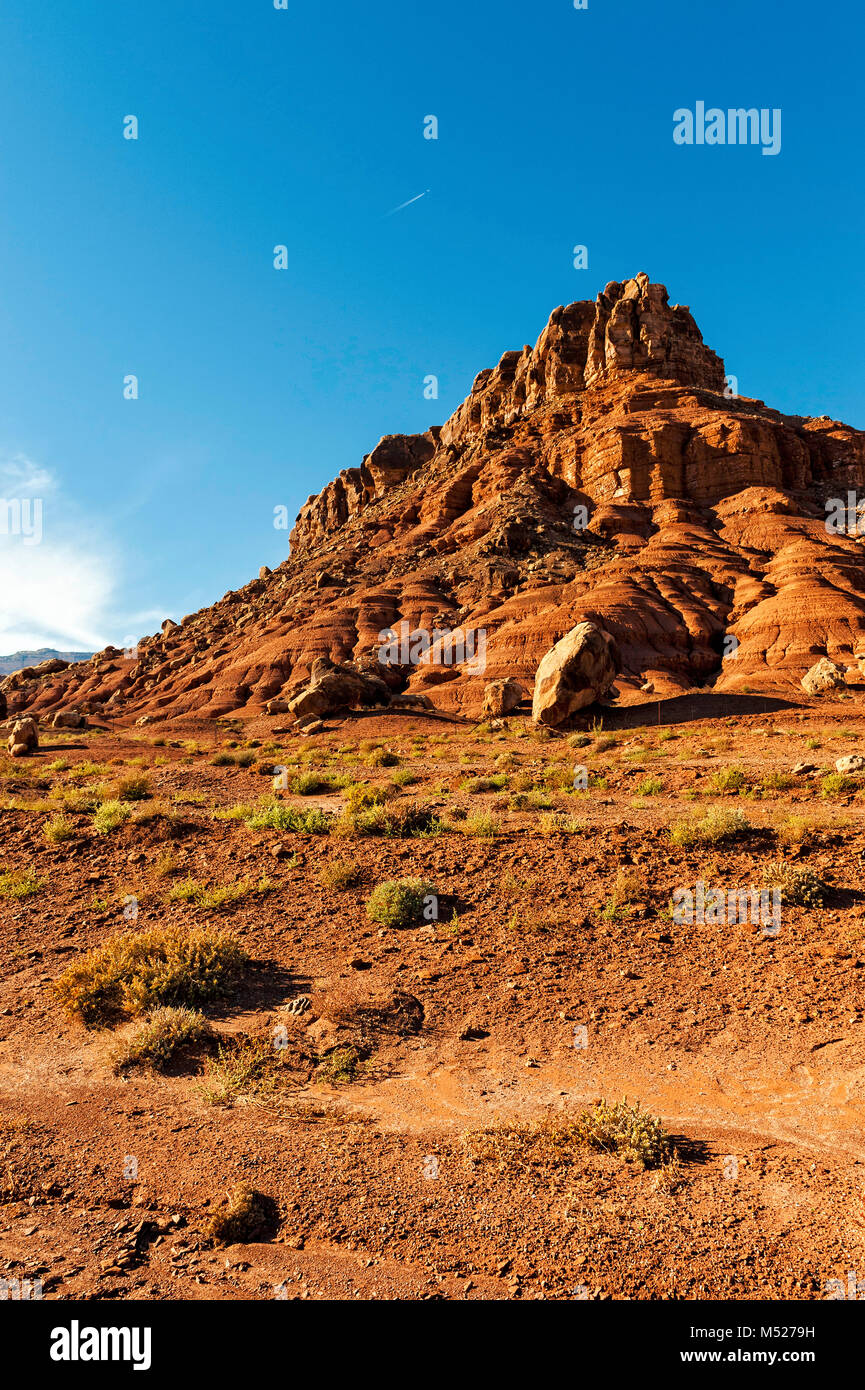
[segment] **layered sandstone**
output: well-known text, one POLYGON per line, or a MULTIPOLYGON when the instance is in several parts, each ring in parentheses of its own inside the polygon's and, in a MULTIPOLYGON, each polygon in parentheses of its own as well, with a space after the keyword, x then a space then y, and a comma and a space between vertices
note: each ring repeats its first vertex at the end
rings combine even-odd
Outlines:
POLYGON ((290 558, 215 604, 140 641, 134 657, 112 648, 64 671, 20 671, 2 683, 12 711, 75 707, 138 717, 261 710, 275 696, 289 700, 306 685, 317 657, 375 670, 383 633, 404 626, 434 635, 423 660, 391 668, 387 680, 405 690, 429 693, 440 708, 480 710, 485 684, 515 677, 530 694, 542 656, 578 623, 592 622, 614 639, 622 665, 616 686, 622 699, 705 686, 802 695, 800 679, 824 655, 844 668, 865 645, 865 565, 859 537, 826 529, 826 502, 865 486, 865 433, 830 420, 783 415, 756 400, 728 395, 722 359, 706 346, 687 307, 670 305, 666 289, 642 275, 607 287, 596 299, 555 309, 534 347, 505 353, 496 367, 479 373, 466 400, 442 426, 416 436, 386 435, 358 467, 348 468, 303 506, 290 539, 290 558), (466 638, 476 654, 483 633, 484 665, 465 659, 466 638))

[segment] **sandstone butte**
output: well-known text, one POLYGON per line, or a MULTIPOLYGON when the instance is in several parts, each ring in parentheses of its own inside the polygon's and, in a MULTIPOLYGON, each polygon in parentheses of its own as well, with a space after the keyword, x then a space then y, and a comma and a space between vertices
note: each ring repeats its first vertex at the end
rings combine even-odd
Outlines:
POLYGON ((300 689, 317 657, 375 667, 381 632, 407 622, 411 630, 455 629, 486 632, 486 669, 482 673, 433 661, 404 671, 403 689, 428 694, 439 709, 479 714, 486 682, 515 676, 530 694, 538 664, 553 644, 579 622, 593 621, 613 637, 622 659, 617 700, 630 703, 699 688, 804 697, 799 680, 823 655, 845 668, 865 642, 865 565, 859 540, 826 530, 826 502, 865 485, 865 433, 829 419, 782 415, 758 400, 725 395, 725 365, 703 340, 688 307, 669 304, 667 289, 642 273, 587 300, 555 309, 535 346, 505 353, 496 367, 479 373, 468 397, 444 424, 419 435, 385 435, 358 467, 347 468, 302 507, 290 537, 290 558, 218 602, 140 641, 134 659, 111 647, 73 668, 54 661, 5 679, 10 712, 45 712, 71 705, 124 717, 212 717, 260 711, 268 700, 300 689))

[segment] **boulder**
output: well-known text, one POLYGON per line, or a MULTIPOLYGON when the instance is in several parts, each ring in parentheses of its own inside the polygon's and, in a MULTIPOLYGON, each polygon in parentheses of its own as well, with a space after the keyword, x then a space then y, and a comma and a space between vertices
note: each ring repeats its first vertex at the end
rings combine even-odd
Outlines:
POLYGON ((11 757, 21 757, 28 756, 39 749, 37 722, 31 717, 23 717, 15 721, 8 739, 7 747, 11 757))
POLYGON ((390 702, 390 708, 411 708, 423 710, 434 710, 435 706, 429 697, 419 692, 402 692, 391 695, 390 702))
POLYGON ((825 656, 813 665, 801 680, 801 687, 808 694, 815 695, 846 687, 846 678, 844 670, 825 656))
POLYGON ((566 634, 543 657, 536 673, 532 711, 533 721, 547 725, 558 725, 577 711, 596 701, 611 687, 621 665, 616 644, 608 634, 592 622, 582 622, 566 634))
POLYGON ((837 773, 844 774, 854 774, 865 771, 865 757, 858 755, 852 754, 844 756, 836 760, 835 767, 837 773))
POLYGON ((524 690, 518 681, 512 678, 494 680, 486 684, 483 695, 482 713, 486 717, 502 717, 518 706, 524 697, 524 690))
POLYGON ((73 709, 68 710, 58 711, 54 716, 52 722, 52 728, 58 728, 79 729, 85 727, 87 722, 85 717, 80 711, 73 709))
POLYGON ((385 683, 376 677, 360 673, 347 666, 336 666, 322 659, 313 663, 312 678, 309 684, 289 701, 288 709, 298 720, 318 719, 340 709, 381 704, 385 706, 390 702, 390 693, 385 683))
POLYGON ((288 713, 288 703, 283 697, 279 696, 266 701, 265 712, 268 715, 283 715, 288 713))
POLYGON ((0 688, 0 720, 4 720, 7 715, 7 698, 5 693, 0 688))

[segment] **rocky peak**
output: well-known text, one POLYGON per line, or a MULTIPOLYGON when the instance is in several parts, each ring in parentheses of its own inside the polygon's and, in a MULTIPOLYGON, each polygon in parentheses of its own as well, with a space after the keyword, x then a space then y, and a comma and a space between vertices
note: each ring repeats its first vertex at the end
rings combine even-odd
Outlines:
POLYGON ((590 387, 604 377, 625 370, 651 372, 685 385, 691 385, 718 392, 724 389, 724 363, 703 341, 699 330, 687 306, 670 306, 666 286, 651 283, 643 271, 636 276, 622 283, 611 281, 597 297, 587 353, 585 384, 590 387))

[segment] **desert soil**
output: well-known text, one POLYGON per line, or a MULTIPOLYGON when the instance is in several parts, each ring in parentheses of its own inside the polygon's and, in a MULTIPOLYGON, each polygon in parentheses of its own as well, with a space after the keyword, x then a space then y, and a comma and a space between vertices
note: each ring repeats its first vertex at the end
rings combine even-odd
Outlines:
POLYGON ((863 750, 865 724, 858 703, 847 701, 657 724, 656 705, 606 714, 579 744, 512 716, 498 728, 413 713, 346 716, 310 738, 282 729, 278 718, 44 732, 36 757, 2 761, 2 863, 10 885, 31 874, 35 891, 0 897, 0 1278, 41 1279, 45 1298, 110 1300, 305 1299, 825 1299, 828 1280, 865 1274, 863 1183, 865 779, 831 780, 836 758, 863 750), (219 1041, 180 1052, 165 1069, 114 1070, 111 1053, 138 1023, 88 1028, 60 1008, 55 981, 106 939, 163 924, 217 925, 238 938, 251 959, 237 992, 204 1008, 219 1041), (387 806, 422 805, 445 823, 441 833, 422 836, 256 831, 213 814, 272 795, 285 805, 340 814, 345 789, 271 792, 272 765, 388 790, 387 806), (678 925, 668 908, 675 887, 762 885, 765 865, 777 859, 812 870, 827 887, 823 906, 784 904, 777 936, 752 923, 678 925), (554 1153, 536 1138, 600 1100, 627 1097, 661 1120, 676 1145, 676 1161, 652 1168, 588 1147, 554 1153), (369 920, 365 904, 379 882, 420 876, 435 886, 438 916, 400 930, 369 920), (239 1182, 273 1203, 273 1223, 260 1239, 226 1245, 208 1235, 208 1223, 239 1182), (146 777, 146 795, 118 828, 103 834, 66 793, 134 774, 146 777), (743 812, 749 828, 728 844, 680 846, 670 828, 718 806, 743 812), (226 1086, 221 1060, 240 1044, 271 1046, 278 1031, 284 1043, 265 1082, 226 1086), (213 888, 242 884, 234 900, 212 907, 170 897, 188 879, 213 888), (318 877, 336 859, 356 865, 354 883, 328 889, 318 877), (60 812, 70 819, 69 838, 52 843, 44 828, 60 812), (422 1007, 422 1025, 405 1024, 405 995, 422 1007), (589 790, 572 790, 576 764, 588 767, 589 790), (557 807, 573 819, 567 834, 549 821, 557 807))

